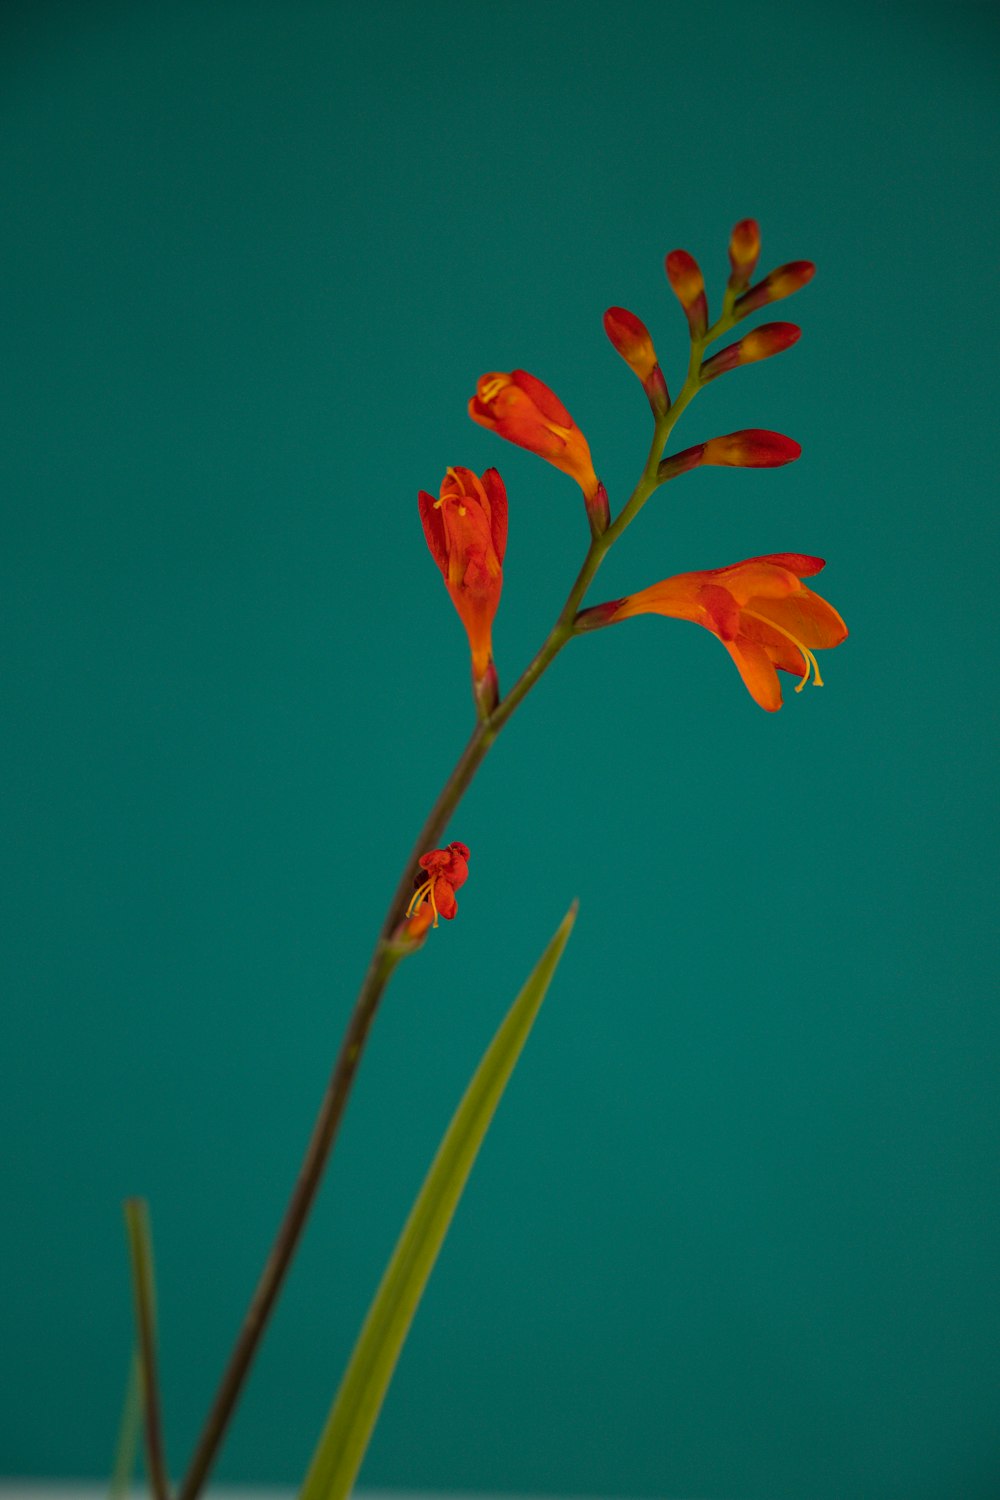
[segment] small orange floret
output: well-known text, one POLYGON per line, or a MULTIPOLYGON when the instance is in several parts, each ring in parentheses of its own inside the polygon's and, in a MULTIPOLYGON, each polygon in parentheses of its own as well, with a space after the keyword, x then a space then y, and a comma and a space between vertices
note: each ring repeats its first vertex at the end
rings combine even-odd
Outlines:
POLYGON ((596 629, 646 612, 692 621, 716 634, 732 657, 749 692, 762 708, 774 712, 783 705, 777 669, 799 676, 798 692, 812 676, 815 685, 823 685, 814 651, 839 645, 847 636, 847 628, 835 608, 800 581, 822 570, 824 560, 800 554, 772 554, 745 560, 725 568, 692 572, 672 577, 626 598, 582 612, 577 618, 577 629, 596 629))
POLYGON ((492 660, 491 629, 502 591, 502 567, 507 537, 507 498, 503 481, 495 469, 486 470, 480 479, 471 469, 456 466, 447 470, 437 499, 421 490, 417 501, 428 547, 443 576, 449 594, 466 629, 471 647, 474 689, 481 708, 488 714, 497 703, 497 682, 492 660))
POLYGON ((444 849, 431 850, 420 857, 419 864, 423 874, 417 878, 413 895, 407 908, 404 931, 411 939, 422 940, 430 926, 437 927, 439 916, 451 921, 457 913, 457 902, 455 892, 468 878, 469 848, 455 840, 444 849))
POLYGON ((479 425, 497 432, 499 436, 540 456, 576 480, 589 504, 597 494, 599 485, 586 439, 562 403, 544 383, 526 371, 516 370, 510 373, 492 372, 479 377, 476 394, 469 402, 469 416, 479 425))

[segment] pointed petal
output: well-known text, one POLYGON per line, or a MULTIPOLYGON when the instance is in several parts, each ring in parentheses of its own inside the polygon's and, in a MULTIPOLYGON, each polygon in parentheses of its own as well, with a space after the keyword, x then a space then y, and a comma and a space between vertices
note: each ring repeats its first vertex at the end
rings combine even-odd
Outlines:
POLYGON ((444 523, 440 510, 436 508, 435 498, 421 490, 418 495, 419 512, 427 544, 432 556, 447 581, 449 558, 444 523))
POLYGON ((847 627, 837 611, 825 600, 807 588, 802 588, 799 592, 782 599, 752 599, 750 606, 754 612, 784 630, 811 649, 831 648, 839 644, 848 636, 847 627))
POLYGON ((766 555, 748 561, 770 563, 794 573, 799 578, 811 576, 822 570, 826 560, 808 555, 792 553, 779 553, 766 555))
POLYGON ((744 683, 751 695, 760 706, 771 713, 782 707, 781 689, 775 668, 764 646, 741 634, 735 640, 723 642, 739 671, 744 683))
POLYGON ((439 877, 435 883, 434 898, 439 915, 447 920, 452 920, 457 912, 457 902, 453 888, 449 881, 443 877, 439 877))
POLYGON ((574 425, 572 417, 553 392, 538 378, 523 370, 516 370, 511 373, 511 378, 518 388, 528 395, 544 418, 568 429, 574 425))
POLYGON ((482 477, 482 484, 488 498, 490 509, 490 529, 494 547, 498 560, 502 564, 506 549, 508 522, 508 507, 505 487, 501 477, 494 467, 485 471, 482 477))

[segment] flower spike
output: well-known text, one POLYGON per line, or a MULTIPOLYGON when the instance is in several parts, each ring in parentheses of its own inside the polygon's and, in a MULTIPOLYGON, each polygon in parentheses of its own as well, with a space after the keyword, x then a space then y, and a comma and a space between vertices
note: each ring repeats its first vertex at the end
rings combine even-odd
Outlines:
POLYGON ((765 467, 779 467, 796 460, 801 454, 801 446, 793 439, 779 433, 758 429, 747 429, 713 439, 665 458, 659 465, 658 476, 661 483, 698 466, 765 467))
POLYGON ((757 223, 752 217, 738 222, 732 230, 729 247, 729 255, 731 270, 728 286, 732 294, 738 294, 746 289, 756 267, 760 253, 760 231, 757 223))
POLYGON ((735 317, 741 318, 769 304, 793 294, 810 282, 815 274, 815 263, 803 260, 786 264, 769 273, 762 281, 738 297, 734 305, 735 317))
POLYGON ((613 307, 604 313, 604 327, 611 344, 640 379, 654 415, 663 415, 669 410, 670 400, 665 381, 650 334, 640 319, 626 309, 613 307))
POLYGON ((422 490, 417 498, 427 545, 444 578, 445 584, 468 635, 471 650, 474 694, 481 717, 490 714, 498 702, 498 682, 492 654, 491 628, 502 590, 502 566, 507 537, 507 501, 504 483, 495 469, 486 470, 481 479, 465 467, 448 468, 437 500, 422 490))
POLYGON ((402 932, 412 942, 422 942, 429 928, 438 926, 439 916, 449 921, 454 918, 458 909, 455 891, 463 885, 468 877, 469 848, 456 840, 443 849, 430 850, 419 858, 421 873, 416 879, 414 892, 408 906, 402 932))
POLYGON ((607 515, 607 496, 595 473, 587 441, 569 413, 556 396, 542 381, 521 369, 508 373, 488 373, 479 378, 476 394, 469 402, 469 414, 473 421, 515 444, 535 453, 575 479, 582 489, 592 524, 603 530, 599 523, 601 514, 607 515))
POLYGON ((665 265, 668 280, 684 311, 688 321, 692 342, 703 338, 708 326, 708 309, 703 276, 697 262, 687 251, 675 250, 667 255, 665 265))
POLYGON ((777 669, 800 677, 795 690, 800 691, 812 675, 815 686, 823 685, 814 651, 839 645, 847 636, 847 628, 835 608, 799 581, 822 570, 824 560, 804 555, 779 553, 752 558, 725 568, 692 572, 672 577, 630 596, 585 610, 576 617, 576 630, 596 629, 646 612, 700 623, 724 643, 752 697, 763 709, 774 712, 783 705, 777 669))
POLYGON ((763 325, 749 333, 736 343, 722 350, 703 363, 700 372, 702 383, 706 383, 729 370, 771 357, 787 349, 797 342, 801 334, 800 328, 792 323, 777 322, 763 325))

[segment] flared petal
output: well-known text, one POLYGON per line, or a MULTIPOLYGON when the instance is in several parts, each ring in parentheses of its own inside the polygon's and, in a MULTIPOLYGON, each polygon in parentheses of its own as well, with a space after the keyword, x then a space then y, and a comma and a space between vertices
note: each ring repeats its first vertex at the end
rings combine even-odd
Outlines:
POLYGON ((848 631, 845 623, 837 611, 824 599, 803 586, 797 593, 781 599, 753 598, 749 603, 748 608, 787 632, 811 650, 834 647, 846 639, 848 631))
POLYGON ((735 640, 723 642, 739 671, 743 681, 754 700, 764 709, 770 712, 776 711, 782 707, 781 689, 775 667, 764 646, 745 635, 740 635, 735 640))

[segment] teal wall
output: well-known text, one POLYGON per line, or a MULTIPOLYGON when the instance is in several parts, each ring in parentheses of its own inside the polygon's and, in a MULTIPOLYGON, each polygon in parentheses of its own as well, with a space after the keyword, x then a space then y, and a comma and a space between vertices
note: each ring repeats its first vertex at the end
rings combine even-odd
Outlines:
POLYGON ((684 444, 747 425, 786 430, 804 444, 800 463, 772 472, 703 471, 662 493, 609 561, 596 598, 772 549, 818 552, 852 639, 824 661, 827 685, 768 717, 750 702, 718 642, 686 625, 649 619, 577 642, 512 722, 450 830, 474 851, 459 918, 406 967, 380 1017, 330 1178, 221 1466, 220 1479, 292 1482, 302 1470, 362 1313, 445 1122, 503 1009, 573 896, 582 911, 565 963, 475 1173, 406 1348, 362 1477, 368 1485, 737 1500, 975 1500, 998 1493, 997 1008, 987 965, 995 870, 997 193, 997 28, 987 7, 933 4, 398 3, 66 4, 6 2, 0 19, 3 314, 0 587, 4 1026, 1 1469, 18 1474, 106 1474, 131 1334, 119 1200, 148 1194, 157 1242, 169 1454, 181 1467, 270 1238, 399 862, 469 727, 466 644, 420 534, 415 497, 451 464, 499 465, 511 492, 510 548, 495 641, 509 683, 546 631, 582 556, 586 530, 572 481, 469 424, 464 406, 480 371, 524 366, 554 385, 584 428, 616 504, 638 472, 648 429, 642 396, 600 329, 605 306, 624 303, 650 322, 675 387, 686 359, 683 321, 662 277, 663 252, 684 245, 705 263, 716 300, 732 221, 758 216, 768 264, 809 256, 821 267, 813 286, 779 311, 804 325, 793 352, 716 384, 683 420, 684 444))

